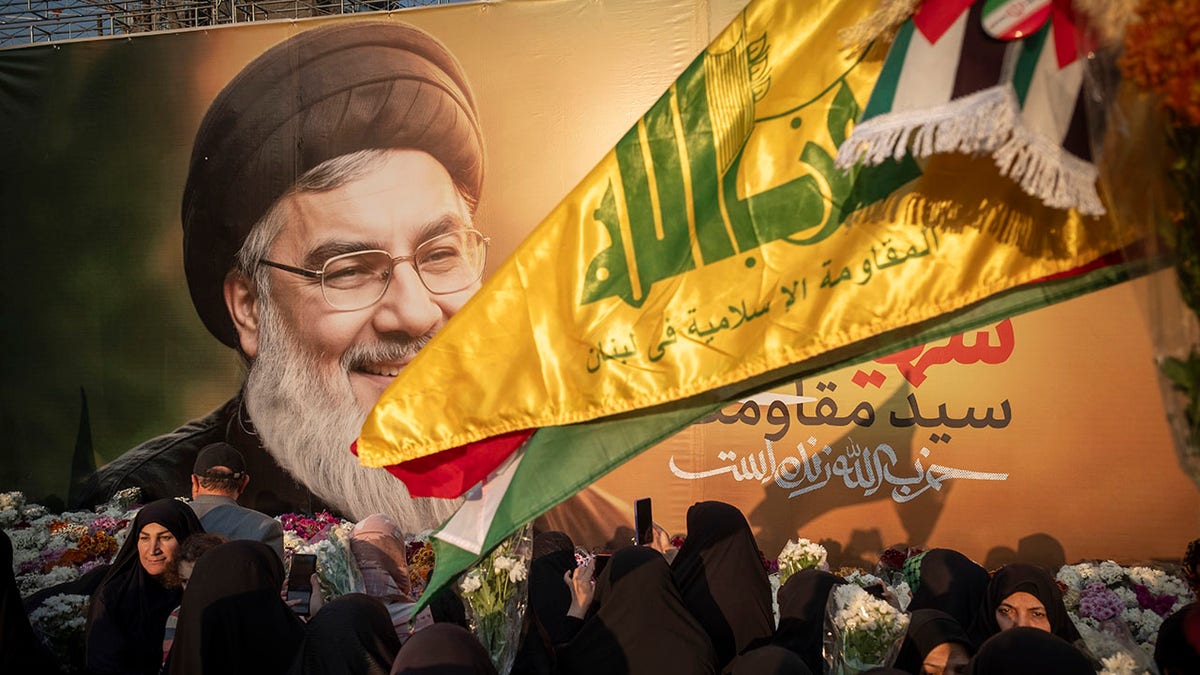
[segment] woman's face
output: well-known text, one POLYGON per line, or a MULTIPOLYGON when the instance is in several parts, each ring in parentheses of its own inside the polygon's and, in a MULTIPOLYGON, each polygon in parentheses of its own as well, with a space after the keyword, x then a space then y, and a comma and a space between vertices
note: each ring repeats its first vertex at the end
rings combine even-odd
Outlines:
POLYGON ((138 534, 138 550, 140 562, 147 573, 156 576, 162 574, 176 555, 179 543, 173 534, 164 526, 158 523, 147 523, 138 534))
POLYGON ((1015 627, 1032 627, 1048 632, 1052 631, 1044 604, 1035 596, 1026 592, 1016 592, 1004 599, 996 609, 995 616, 997 623, 1002 631, 1015 627))
POLYGON ((967 666, 970 660, 969 652, 962 644, 947 642, 939 645, 927 654, 922 665, 921 675, 964 675, 967 671, 967 666))

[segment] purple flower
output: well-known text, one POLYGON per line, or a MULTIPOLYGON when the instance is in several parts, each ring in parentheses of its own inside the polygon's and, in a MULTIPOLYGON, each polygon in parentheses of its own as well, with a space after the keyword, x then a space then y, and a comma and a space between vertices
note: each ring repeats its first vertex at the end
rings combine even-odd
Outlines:
POLYGON ((1080 593, 1079 609, 1081 616, 1092 618, 1099 621, 1104 621, 1118 616, 1124 610, 1124 603, 1116 593, 1100 582, 1092 582, 1080 593))
POLYGON ((1176 599, 1172 595, 1166 594, 1157 596, 1151 593, 1147 587, 1140 584, 1134 584, 1134 591, 1141 609, 1149 609, 1160 616, 1165 617, 1170 614, 1176 599))

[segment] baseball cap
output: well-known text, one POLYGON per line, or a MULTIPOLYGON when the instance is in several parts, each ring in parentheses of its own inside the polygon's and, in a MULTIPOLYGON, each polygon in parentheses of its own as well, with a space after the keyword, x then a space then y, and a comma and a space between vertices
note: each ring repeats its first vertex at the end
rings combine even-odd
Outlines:
POLYGON ((218 442, 205 446, 198 454, 193 469, 193 475, 209 477, 241 478, 246 472, 243 456, 236 448, 226 442, 218 442), (216 467, 225 467, 228 471, 211 471, 216 467))

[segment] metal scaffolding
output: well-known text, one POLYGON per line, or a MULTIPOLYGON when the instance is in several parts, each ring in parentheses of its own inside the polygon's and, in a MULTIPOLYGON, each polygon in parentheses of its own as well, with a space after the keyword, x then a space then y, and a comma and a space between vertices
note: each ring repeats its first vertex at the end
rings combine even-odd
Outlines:
POLYGON ((0 0, 0 47, 11 47, 78 38, 132 34, 154 31, 167 31, 254 21, 314 17, 453 3, 463 0, 129 0, 118 2, 95 0, 0 0))

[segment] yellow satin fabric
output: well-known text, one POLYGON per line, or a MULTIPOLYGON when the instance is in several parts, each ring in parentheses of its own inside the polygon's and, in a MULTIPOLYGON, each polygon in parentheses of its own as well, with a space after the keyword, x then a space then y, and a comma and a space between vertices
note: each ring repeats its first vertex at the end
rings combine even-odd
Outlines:
MULTIPOLYGON (((614 185, 628 261, 633 259, 616 155, 613 151, 564 199, 383 395, 362 430, 358 451, 363 465, 384 467, 506 432, 590 420, 678 400, 774 370, 894 329, 922 322, 1017 286, 1083 265, 1128 243, 1134 233, 1116 239, 1107 222, 1045 207, 998 174, 990 157, 939 156, 924 162, 922 176, 881 202, 857 212, 831 236, 816 244, 800 246, 781 240, 707 264, 654 285, 637 308, 613 297, 580 306, 587 264, 613 243, 594 217, 608 185, 614 185)), ((823 194, 830 194, 827 179, 797 159, 806 143, 818 144, 832 157, 838 151, 824 121, 836 90, 827 88, 859 58, 838 49, 837 31, 860 20, 869 3, 757 0, 708 48, 709 100, 719 102, 712 114, 719 158, 726 158, 745 142, 738 180, 738 196, 755 195, 804 174, 814 175, 823 194), (721 78, 723 59, 765 33, 769 43, 769 71, 740 82, 721 78), (754 109, 750 124, 739 107, 748 97, 754 109), (795 115, 787 113, 815 98, 818 102, 795 115)), ((864 106, 883 59, 875 52, 845 78, 860 106, 864 106)))

